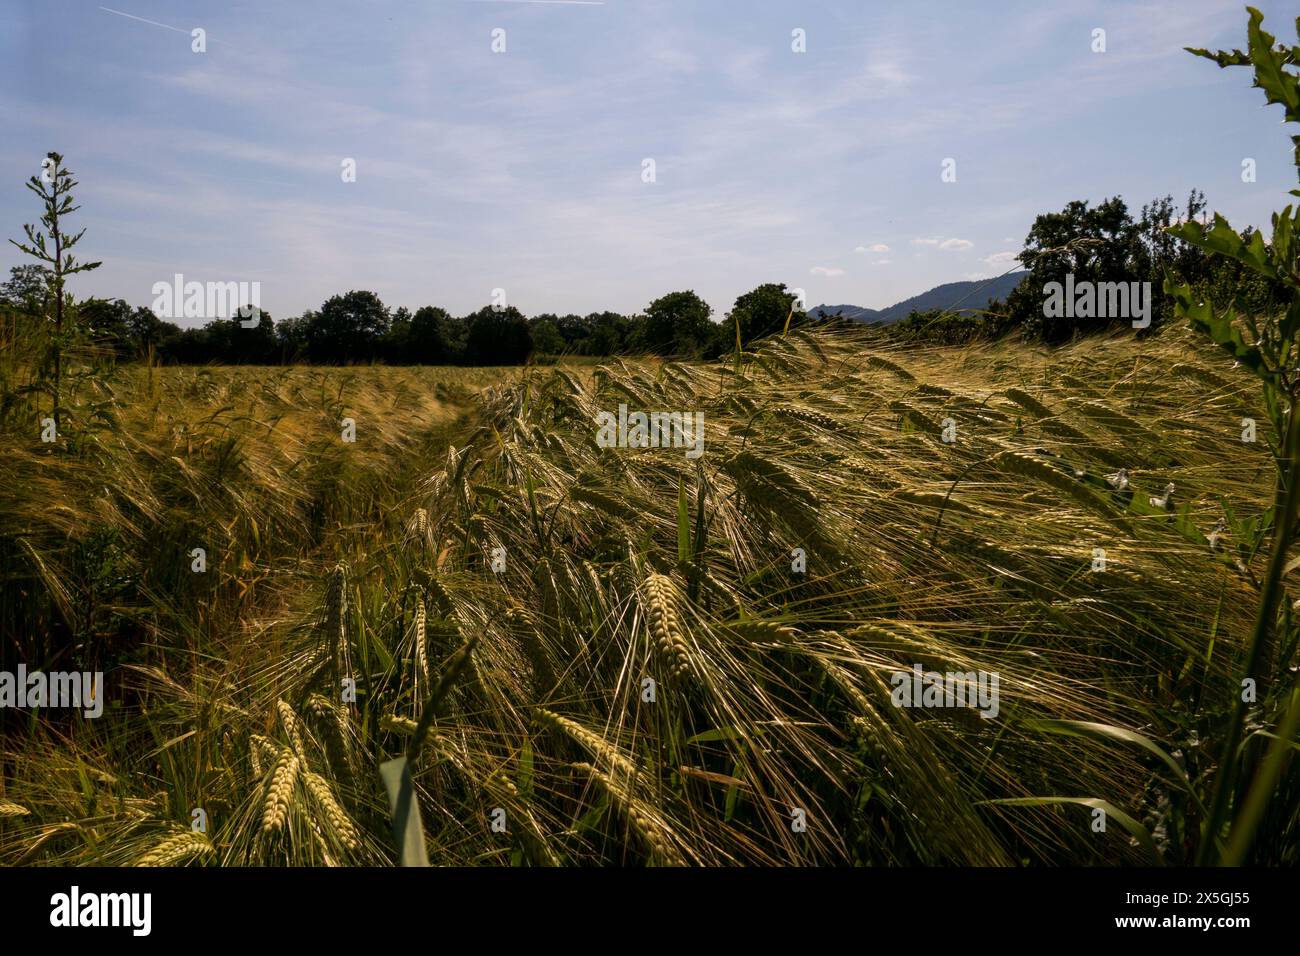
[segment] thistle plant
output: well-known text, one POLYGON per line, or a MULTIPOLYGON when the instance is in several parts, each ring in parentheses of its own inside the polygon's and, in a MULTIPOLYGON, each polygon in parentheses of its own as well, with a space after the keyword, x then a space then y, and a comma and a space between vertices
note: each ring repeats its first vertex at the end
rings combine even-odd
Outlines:
POLYGON ((69 251, 84 237, 85 229, 72 235, 65 232, 63 220, 81 207, 73 204, 72 189, 79 185, 63 163, 63 158, 58 152, 50 152, 44 161, 41 174, 30 177, 26 187, 41 198, 44 208, 40 221, 44 231, 31 224, 23 225, 27 243, 8 240, 23 252, 44 264, 49 294, 46 298, 47 308, 53 308, 52 322, 54 327, 45 374, 49 375, 47 386, 50 390, 56 432, 61 424, 61 387, 63 356, 75 333, 71 299, 64 294, 68 276, 98 268, 102 262, 78 262, 69 251))
MULTIPOLYGON (((1276 471, 1273 504, 1257 527, 1259 544, 1271 530, 1271 555, 1260 587, 1257 614, 1223 742, 1196 862, 1237 864, 1246 859, 1261 817, 1272 797, 1300 719, 1300 685, 1292 687, 1288 678, 1294 641, 1280 651, 1275 644, 1289 549, 1296 536, 1300 494, 1300 272, 1297 268, 1297 234, 1300 230, 1300 214, 1289 205, 1272 216, 1272 242, 1265 243, 1259 231, 1237 232, 1217 213, 1211 225, 1188 222, 1169 227, 1171 234, 1207 252, 1236 259, 1251 270, 1290 289, 1292 300, 1283 315, 1264 318, 1250 314, 1235 302, 1217 304, 1166 277, 1164 290, 1175 299, 1176 312, 1256 376, 1275 438, 1269 445, 1276 471), (1282 714, 1271 734, 1270 752, 1260 757, 1257 749, 1242 745, 1248 708, 1256 699, 1256 687, 1265 711, 1282 714)), ((1284 46, 1262 29, 1263 15, 1249 6, 1247 50, 1222 51, 1188 48, 1189 52, 1223 66, 1251 67, 1255 86, 1263 90, 1268 103, 1283 105, 1286 122, 1300 124, 1300 46, 1284 46)), ((1296 165, 1300 174, 1300 135, 1294 135, 1296 165)))

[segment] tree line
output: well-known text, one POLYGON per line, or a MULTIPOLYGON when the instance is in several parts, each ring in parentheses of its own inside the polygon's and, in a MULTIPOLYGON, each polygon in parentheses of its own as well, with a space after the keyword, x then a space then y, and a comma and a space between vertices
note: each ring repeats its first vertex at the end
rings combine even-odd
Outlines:
MULTIPOLYGON (((57 393, 63 352, 77 340, 122 359, 140 358, 180 364, 256 364, 382 362, 394 364, 506 365, 559 356, 653 355, 709 359, 729 354, 762 337, 813 322, 834 322, 837 318, 809 317, 795 294, 782 283, 766 283, 740 296, 721 321, 714 321, 711 306, 692 290, 671 292, 652 301, 641 313, 542 314, 528 317, 515 307, 487 306, 459 318, 436 306, 391 309, 371 290, 354 290, 328 298, 318 309, 278 321, 262 310, 250 327, 238 315, 212 320, 200 328, 185 328, 121 299, 92 298, 78 302, 64 290, 65 277, 98 267, 99 262, 77 264, 66 253, 85 234, 60 231, 59 220, 77 209, 70 195, 76 182, 53 152, 42 177, 33 176, 27 186, 43 200, 42 228, 25 226, 27 242, 10 241, 37 262, 12 267, 9 280, 0 284, 0 343, 13 340, 20 325, 48 332, 52 386, 57 393)), ((1209 227, 1204 194, 1194 189, 1181 211, 1167 195, 1144 205, 1135 219, 1121 197, 1112 197, 1095 206, 1081 199, 1068 203, 1061 211, 1037 216, 1016 259, 1029 273, 1004 303, 990 300, 981 310, 915 312, 887 329, 890 335, 905 340, 960 342, 1011 335, 1052 344, 1111 328, 1127 319, 1095 314, 1052 314, 1044 308, 1045 290, 1051 283, 1150 283, 1151 329, 1168 317, 1169 301, 1161 294, 1166 276, 1188 284, 1199 297, 1233 302, 1239 312, 1259 316, 1284 311, 1289 303, 1284 285, 1251 272, 1238 258, 1211 256, 1166 230, 1177 221, 1209 227)))
MULTIPOLYGON (((171 363, 281 364, 302 361, 324 364, 379 361, 392 364, 508 365, 551 356, 656 355, 710 359, 734 349, 738 332, 743 343, 809 321, 793 294, 781 283, 767 283, 739 297, 723 323, 712 320, 712 307, 693 291, 674 291, 652 301, 641 314, 626 315, 606 310, 585 315, 548 313, 527 317, 516 307, 485 307, 459 318, 436 306, 390 309, 374 291, 355 290, 329 298, 318 309, 278 321, 260 309, 256 324, 248 328, 238 315, 212 320, 200 328, 186 328, 159 318, 149 307, 133 306, 121 299, 88 299, 75 306, 83 333, 124 359, 148 356, 171 363)), ((48 312, 49 282, 41 264, 13 267, 9 281, 0 285, 0 305, 36 316, 48 312)))

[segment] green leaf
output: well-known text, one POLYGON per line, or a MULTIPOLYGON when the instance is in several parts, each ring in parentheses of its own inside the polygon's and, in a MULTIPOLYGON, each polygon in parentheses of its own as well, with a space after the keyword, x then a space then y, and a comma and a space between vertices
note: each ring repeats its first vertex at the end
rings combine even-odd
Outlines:
POLYGON ((1293 740, 1285 739, 1276 734, 1266 731, 1260 730, 1248 735, 1243 741, 1238 749, 1238 753, 1245 749, 1248 742, 1255 737, 1262 737, 1273 740, 1284 746, 1300 751, 1300 743, 1293 740))
POLYGON ((1234 323, 1236 316, 1229 308, 1218 314, 1208 301, 1195 302, 1191 287, 1185 284, 1176 285, 1167 277, 1164 283, 1164 292, 1175 299, 1176 312, 1178 316, 1188 318, 1193 328, 1205 334, 1259 377, 1267 381, 1273 381, 1274 373, 1266 367, 1263 356, 1258 347, 1247 343, 1234 323))
POLYGON ((1196 795, 1185 772, 1171 756, 1147 737, 1125 728, 1100 723, 1066 720, 1044 719, 1031 721, 1027 724, 1031 729, 1068 736, 1088 737, 1113 740, 1138 746, 1159 759, 1173 771, 1176 780, 1191 794, 1196 795))
POLYGON ((1296 296, 1289 305, 1285 314, 1280 323, 1279 331, 1283 342, 1294 342, 1296 332, 1300 330, 1300 296, 1296 296))
POLYGON ((406 757, 400 757, 380 764, 380 772, 389 800, 391 821, 399 865, 414 867, 428 867, 428 861, 420 812, 410 768, 406 757))
POLYGON ((736 728, 724 727, 705 731, 687 738, 685 744, 712 742, 727 740, 739 740, 745 737, 736 728))
POLYGON ((1275 38, 1261 29, 1263 14, 1257 9, 1248 7, 1249 14, 1248 35, 1248 47, 1255 74, 1255 85, 1264 90, 1268 103, 1283 105, 1288 120, 1300 122, 1300 80, 1283 70, 1285 57, 1273 49, 1275 38))
POLYGON ((1279 276, 1260 231, 1253 231, 1248 241, 1237 233, 1220 213, 1215 213, 1213 224, 1207 231, 1199 222, 1191 221, 1166 227, 1166 231, 1189 244, 1208 252, 1228 256, 1242 262, 1255 271, 1277 281, 1279 276))
POLYGON ((532 794, 533 766, 533 753, 530 740, 525 739, 519 758, 519 767, 517 785, 519 792, 524 799, 530 799, 532 794))
POLYGON ((1113 817, 1135 838, 1150 855, 1156 865, 1164 866, 1164 860, 1147 830, 1142 824, 1107 801, 1098 798, 1057 796, 1010 798, 982 801, 981 804, 992 804, 1012 806, 1039 806, 1069 804, 1085 806, 1090 808, 1103 810, 1107 817, 1113 817))
POLYGON ((391 670, 394 664, 394 660, 391 653, 381 640, 370 640, 363 638, 362 643, 364 649, 373 649, 382 670, 391 670))
POLYGON ((1250 66, 1250 61, 1248 54, 1239 50, 1212 52, 1204 48, 1185 47, 1184 49, 1194 55, 1215 61, 1221 68, 1229 66, 1250 66))
POLYGON ((597 829, 608 810, 609 806, 609 799, 605 799, 589 810, 578 819, 574 825, 574 831, 579 834, 597 829))
MULTIPOLYGON (((740 792, 739 787, 733 784, 727 787, 724 805, 724 822, 730 822, 734 816, 740 792)), ((732 777, 739 777, 743 769, 740 762, 733 763, 732 777)))
POLYGON ((1296 213, 1297 219, 1292 217, 1292 206, 1288 205, 1281 211, 1272 214, 1272 233, 1270 243, 1272 261, 1278 265, 1280 279, 1293 283, 1296 278, 1294 271, 1289 266, 1295 262, 1295 254, 1293 250, 1293 241, 1296 234, 1296 225, 1300 217, 1300 209, 1296 213))

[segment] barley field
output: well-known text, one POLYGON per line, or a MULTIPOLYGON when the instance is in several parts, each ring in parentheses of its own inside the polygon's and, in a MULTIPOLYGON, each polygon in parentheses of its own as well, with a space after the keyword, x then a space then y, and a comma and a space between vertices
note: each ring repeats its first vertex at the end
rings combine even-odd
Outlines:
MULTIPOLYGON (((105 673, 101 718, 0 711, 0 864, 385 866, 398 860, 380 764, 407 754, 428 862, 439 865, 1188 864, 1197 851, 1215 732, 1233 706, 1265 558, 1255 533, 1274 494, 1267 418, 1247 374, 1179 329, 1095 339, 1052 351, 1019 343, 897 349, 868 329, 837 329, 768 338, 737 364, 614 363, 525 369, 126 368, 80 385, 62 445, 41 444, 34 410, 6 409, 0 470, 0 636, 11 659, 105 673), (597 443, 596 418, 619 408, 704 413, 704 448, 609 448, 597 443), (997 675, 997 711, 896 706, 893 677, 923 669, 997 675), (1246 418, 1260 421, 1257 441, 1242 441, 1246 418)), ((1254 863, 1296 864, 1300 823, 1294 773, 1260 818, 1254 863)), ((1265 745, 1290 681, 1260 687, 1245 746, 1265 745)))

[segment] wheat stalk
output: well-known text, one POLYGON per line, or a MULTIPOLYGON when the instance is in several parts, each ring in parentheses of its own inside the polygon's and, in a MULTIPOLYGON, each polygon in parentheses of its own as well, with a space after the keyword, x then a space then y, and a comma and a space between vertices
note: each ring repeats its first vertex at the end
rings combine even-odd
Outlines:
POLYGON ((653 572, 646 578, 644 590, 648 607, 647 619, 650 632, 658 649, 670 662, 671 672, 678 677, 688 673, 690 668, 689 648, 673 601, 674 588, 670 578, 653 572))
POLYGON ((340 561, 331 572, 327 593, 326 634, 328 639, 336 686, 340 680, 351 673, 350 648, 347 636, 347 584, 348 570, 346 565, 340 561))
POLYGON ((271 833, 280 829, 287 820, 290 804, 300 767, 300 760, 296 755, 286 749, 282 754, 271 779, 264 802, 263 823, 263 833, 271 833))
POLYGON ((535 712, 540 722, 564 733, 577 742, 593 755, 603 760, 625 779, 631 779, 636 773, 636 766, 616 748, 598 735, 570 719, 543 708, 537 708, 535 712))
POLYGON ((380 729, 406 736, 413 736, 417 730, 418 724, 416 720, 404 716, 389 714, 382 717, 380 721, 380 729))
POLYGON ((1009 388, 1005 392, 1006 397, 1040 419, 1054 418, 1055 414, 1050 408, 1039 401, 1034 397, 1019 389, 1009 388))
POLYGON ((267 765, 273 766, 278 762, 284 750, 282 746, 261 735, 251 734, 249 753, 255 776, 261 777, 267 765))
POLYGON ((205 835, 197 832, 188 831, 165 838, 151 850, 139 858, 135 865, 139 867, 160 867, 173 865, 183 860, 191 859, 197 856, 205 856, 214 852, 214 848, 205 835))
POLYGON ((896 363, 881 356, 875 354, 868 356, 868 362, 872 365, 890 372, 894 374, 905 381, 911 382, 915 381, 915 377, 909 372, 901 366, 896 363))
POLYGON ((341 771, 345 771, 350 775, 355 775, 354 759, 348 725, 348 712, 346 708, 336 706, 333 701, 318 693, 314 693, 308 697, 306 705, 309 713, 316 719, 327 725, 329 729, 327 739, 331 748, 331 760, 341 771))
POLYGON ((427 685, 429 679, 428 658, 426 640, 426 610, 423 595, 419 594, 417 598, 414 625, 415 651, 418 673, 423 684, 427 685))
POLYGON ((315 772, 304 771, 303 778, 306 788, 321 809, 326 821, 341 844, 350 850, 355 850, 359 845, 356 828, 335 796, 328 782, 315 772))
POLYGON ((612 802, 626 820, 632 830, 646 847, 653 862, 659 865, 676 866, 687 866, 686 861, 670 839, 668 829, 653 811, 643 808, 643 804, 613 779, 589 763, 579 763, 574 767, 585 772, 607 792, 612 802))
POLYGON ((781 405, 773 409, 773 413, 780 417, 791 419, 827 430, 834 431, 839 430, 840 424, 835 418, 806 407, 799 407, 788 405, 781 405))
POLYGON ((305 744, 301 731, 301 726, 297 716, 290 705, 281 699, 277 701, 276 708, 280 724, 288 737, 295 752, 303 761, 306 766, 306 751, 305 744))

